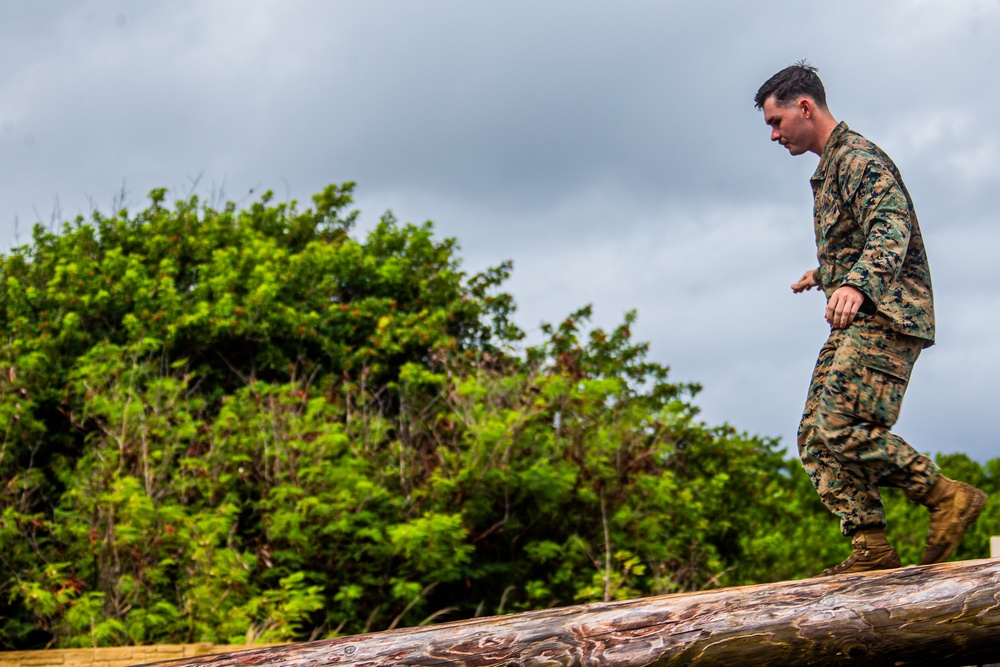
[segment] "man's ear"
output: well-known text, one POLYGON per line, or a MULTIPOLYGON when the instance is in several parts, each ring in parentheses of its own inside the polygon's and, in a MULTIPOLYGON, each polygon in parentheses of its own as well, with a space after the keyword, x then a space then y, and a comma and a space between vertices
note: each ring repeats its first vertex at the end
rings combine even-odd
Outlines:
POLYGON ((797 108, 805 119, 809 119, 812 117, 815 108, 812 100, 806 97, 801 97, 797 103, 797 108))

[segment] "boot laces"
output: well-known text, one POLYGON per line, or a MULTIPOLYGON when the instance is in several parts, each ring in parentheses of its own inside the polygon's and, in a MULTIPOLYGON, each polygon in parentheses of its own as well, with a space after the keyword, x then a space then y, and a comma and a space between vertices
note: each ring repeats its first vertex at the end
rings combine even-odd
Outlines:
POLYGON ((839 573, 853 566, 856 562, 869 559, 871 554, 870 550, 866 549, 859 549, 855 548, 851 555, 841 563, 828 569, 824 570, 823 574, 826 575, 839 573))

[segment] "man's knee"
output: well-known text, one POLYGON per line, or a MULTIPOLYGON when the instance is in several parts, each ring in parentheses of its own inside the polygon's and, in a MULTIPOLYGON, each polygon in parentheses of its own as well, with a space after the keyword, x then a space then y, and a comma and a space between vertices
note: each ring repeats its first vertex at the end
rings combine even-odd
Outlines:
POLYGON ((857 430, 858 424, 855 417, 838 412, 821 409, 817 411, 815 421, 810 430, 808 442, 810 446, 824 449, 837 458, 846 450, 850 448, 857 430))

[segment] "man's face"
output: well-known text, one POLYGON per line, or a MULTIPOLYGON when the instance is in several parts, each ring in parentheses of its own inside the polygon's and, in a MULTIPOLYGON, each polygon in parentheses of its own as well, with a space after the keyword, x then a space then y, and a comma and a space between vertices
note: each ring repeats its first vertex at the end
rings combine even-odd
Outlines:
POLYGON ((771 140, 779 142, 782 146, 786 147, 791 155, 800 155, 808 151, 814 142, 815 138, 815 131, 809 119, 810 107, 801 100, 781 107, 775 100, 772 95, 764 103, 762 107, 765 121, 771 128, 771 140))

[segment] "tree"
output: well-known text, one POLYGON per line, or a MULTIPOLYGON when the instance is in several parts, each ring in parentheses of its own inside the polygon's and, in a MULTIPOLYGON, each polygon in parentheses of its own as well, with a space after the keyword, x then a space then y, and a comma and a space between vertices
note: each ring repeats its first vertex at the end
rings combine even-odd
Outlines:
MULTIPOLYGON (((218 211, 192 197, 167 209, 164 190, 153 190, 146 210, 78 218, 55 233, 36 226, 31 245, 13 249, 0 266, 4 375, 0 403, 7 426, 0 453, 3 544, 2 589, 6 603, 3 635, 7 643, 148 641, 168 637, 227 639, 244 632, 289 632, 301 615, 316 608, 317 592, 298 571, 279 576, 269 566, 261 508, 286 491, 284 439, 298 433, 278 434, 257 462, 268 467, 250 472, 242 439, 262 435, 229 427, 231 417, 264 407, 270 411, 254 415, 258 429, 306 416, 299 405, 322 405, 321 431, 343 430, 357 393, 394 384, 407 362, 426 366, 437 356, 474 349, 487 351, 520 335, 510 322, 510 297, 492 293, 510 269, 506 264, 470 278, 461 273, 454 240, 435 241, 431 225, 399 225, 388 213, 362 243, 348 236, 357 214, 347 212, 354 184, 344 183, 314 196, 314 209, 298 212, 295 203, 272 205, 270 192, 243 211, 230 204, 218 211), (288 606, 298 610, 282 629, 274 630, 288 606), (267 570, 263 588, 250 574, 267 570)), ((390 391, 375 395, 383 418, 399 410, 390 391)))
MULTIPOLYGON (((352 237, 351 184, 329 186, 302 212, 295 202, 272 204, 270 192, 242 210, 231 203, 218 210, 192 196, 167 207, 165 190, 154 190, 145 210, 77 218, 56 233, 37 227, 31 244, 14 249, 0 261, 0 410, 6 423, 0 457, 0 642, 11 648, 167 642, 307 639, 493 613, 801 576, 820 570, 843 543, 798 466, 784 461, 776 441, 698 422, 697 385, 670 383, 667 367, 648 359, 648 346, 631 339, 634 312, 612 331, 588 330, 589 307, 545 328, 545 342, 522 349, 511 296, 502 291, 510 262, 471 276, 463 272, 455 239, 435 240, 432 223, 402 225, 387 213, 362 241, 352 237), (799 549, 806 540, 829 548, 799 549)), ((995 486, 997 469, 977 472, 995 486)))

